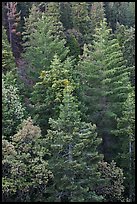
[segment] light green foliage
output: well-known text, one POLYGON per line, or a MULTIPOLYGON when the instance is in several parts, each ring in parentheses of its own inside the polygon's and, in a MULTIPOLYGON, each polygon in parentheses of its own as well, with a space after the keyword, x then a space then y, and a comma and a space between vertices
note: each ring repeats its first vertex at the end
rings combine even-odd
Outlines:
POLYGON ((104 20, 100 27, 96 28, 96 32, 94 38, 93 45, 91 50, 85 44, 83 55, 80 60, 77 69, 80 76, 80 85, 79 95, 80 93, 79 99, 84 103, 87 110, 85 110, 86 113, 85 120, 89 121, 93 121, 97 125, 99 134, 104 140, 104 145, 108 145, 104 147, 104 151, 109 153, 109 159, 111 158, 110 154, 114 146, 112 142, 112 137, 110 140, 111 130, 116 128, 116 116, 120 116, 122 112, 122 106, 126 99, 129 91, 130 92, 131 88, 129 80, 129 68, 126 67, 124 62, 123 55, 117 40, 112 38, 110 31, 107 27, 105 19, 104 20))
POLYGON ((68 58, 63 62, 61 62, 61 61, 57 55, 55 55, 53 61, 52 61, 50 66, 49 71, 43 70, 40 75, 40 82, 36 83, 35 87, 34 85, 34 90, 32 94, 32 102, 34 105, 34 109, 33 107, 35 119, 40 126, 42 130, 45 134, 48 127, 48 123, 49 117, 58 117, 59 110, 59 106, 62 100, 63 91, 64 87, 68 85, 69 84, 73 84, 74 87, 74 84, 71 72, 73 63, 70 58, 68 58))
POLYGON ((10 139, 9 137, 15 133, 18 125, 19 125, 24 117, 25 110, 22 105, 20 100, 18 88, 15 85, 14 77, 12 83, 11 81, 12 77, 11 73, 8 74, 4 76, 2 80, 2 134, 3 134, 5 138, 10 139))
POLYGON ((3 26, 2 28, 2 70, 5 74, 7 71, 11 71, 12 69, 12 72, 15 68, 16 67, 15 62, 11 48, 11 47, 8 41, 6 31, 3 26))
POLYGON ((42 70, 49 70, 49 67, 55 53, 57 53, 62 61, 65 59, 68 52, 68 48, 65 47, 66 42, 64 38, 61 40, 59 36, 59 32, 56 33, 56 36, 52 34, 55 30, 56 26, 53 22, 52 18, 46 15, 46 13, 42 13, 40 17, 36 18, 35 19, 35 15, 37 15, 36 9, 31 11, 30 15, 26 22, 26 26, 28 30, 28 34, 26 35, 27 39, 28 40, 24 43, 25 49, 23 56, 27 62, 29 66, 29 70, 33 73, 32 79, 34 79, 34 82, 39 80, 38 79, 39 75, 42 70))
POLYGON ((122 195, 124 191, 123 180, 124 182, 124 177, 122 169, 116 166, 116 164, 113 160, 110 164, 106 162, 102 161, 100 162, 99 163, 99 169, 101 174, 101 178, 105 180, 105 185, 103 182, 103 185, 99 185, 97 189, 97 193, 103 195, 104 195, 104 202, 122 202, 123 200, 123 195, 122 195))
POLYGON ((50 18, 50 22, 52 22, 52 29, 53 27, 52 32, 53 36, 56 36, 54 37, 58 36, 60 40, 61 39, 65 38, 64 32, 64 28, 62 23, 61 20, 60 2, 49 2, 46 6, 46 8, 45 15, 49 17, 50 18))
POLYGON ((46 151, 45 147, 43 146, 43 142, 41 138, 41 132, 39 127, 33 125, 31 118, 29 118, 23 122, 22 126, 18 132, 13 137, 13 142, 11 143, 3 139, 3 197, 5 198, 5 202, 11 199, 10 201, 19 202, 36 202, 41 201, 39 202, 45 201, 46 197, 46 193, 48 182, 51 182, 53 175, 48 169, 48 165, 47 161, 43 159, 44 155, 46 151))
POLYGON ((52 201, 57 201, 76 202, 100 201, 102 198, 102 196, 97 196, 94 187, 99 181, 100 174, 97 170, 97 162, 103 157, 97 152, 97 148, 101 141, 101 139, 97 138, 96 130, 96 126, 89 123, 82 122, 80 117, 80 113, 78 109, 78 103, 73 95, 72 91, 72 87, 68 85, 65 88, 63 92, 63 100, 60 106, 60 113, 58 119, 55 120, 50 118, 49 122, 50 124, 50 128, 46 137, 47 147, 52 156, 49 159, 49 167, 54 175, 55 189, 56 195, 53 191, 53 196, 52 201))

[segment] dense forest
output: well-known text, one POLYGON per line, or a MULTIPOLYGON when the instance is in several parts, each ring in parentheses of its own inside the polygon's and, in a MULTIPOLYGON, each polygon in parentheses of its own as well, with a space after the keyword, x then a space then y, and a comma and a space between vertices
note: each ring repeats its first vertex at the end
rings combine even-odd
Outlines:
POLYGON ((2 119, 2 202, 135 202, 135 77, 135 2, 2 2, 2 119))

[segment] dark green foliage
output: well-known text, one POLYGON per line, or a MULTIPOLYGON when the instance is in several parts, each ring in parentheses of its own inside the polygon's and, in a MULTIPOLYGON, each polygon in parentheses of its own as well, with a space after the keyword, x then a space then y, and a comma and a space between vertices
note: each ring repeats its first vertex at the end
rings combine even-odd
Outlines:
POLYGON ((34 6, 33 6, 30 14, 29 17, 26 22, 26 33, 24 37, 27 41, 24 43, 25 49, 23 56, 27 62, 28 64, 29 71, 33 73, 34 74, 30 77, 34 80, 34 82, 38 81, 38 79, 39 75, 42 70, 49 70, 49 67, 55 53, 57 53, 62 61, 65 59, 67 54, 69 50, 65 47, 66 42, 65 39, 60 40, 60 36, 59 32, 57 32, 55 37, 54 32, 59 28, 57 28, 52 19, 52 17, 46 16, 44 13, 42 14, 38 12, 36 7, 34 6))
POLYGON ((48 170, 48 165, 47 161, 43 159, 43 157, 47 150, 45 148, 42 141, 40 127, 34 126, 32 121, 29 117, 27 120, 22 123, 22 126, 18 133, 13 136, 12 143, 10 143, 6 140, 3 139, 3 164, 2 162, 3 170, 3 201, 6 202, 12 201, 15 202, 40 202, 44 201, 47 197, 46 193, 48 182, 52 180, 53 176, 52 172, 48 170))
POLYGON ((21 17, 19 26, 18 27, 18 28, 21 33, 24 32, 24 28, 25 18, 27 18, 29 16, 30 8, 32 7, 32 3, 34 2, 18 2, 17 5, 17 12, 20 12, 21 11, 20 17, 21 17))
POLYGON ((80 54, 81 54, 81 50, 82 36, 77 30, 73 29, 68 29, 66 32, 66 36, 67 46, 69 47, 70 51, 70 56, 74 56, 77 60, 80 54))
POLYGON ((131 82, 134 87, 135 83, 135 28, 133 27, 127 28, 127 27, 123 25, 117 24, 117 28, 115 34, 117 38, 122 49, 123 54, 124 58, 126 61, 126 65, 131 68, 130 74, 131 82))
MULTIPOLYGON (((89 36, 88 35, 90 41, 91 40, 93 39, 93 35, 95 32, 95 28, 98 27, 103 20, 105 16, 104 5, 104 3, 102 2, 93 2, 91 6, 89 16, 90 16, 91 24, 91 29, 90 27, 91 32, 89 36)), ((88 42, 91 43, 91 41, 88 42)))
POLYGON ((123 112, 120 118, 117 119, 118 122, 117 127, 117 131, 116 129, 113 133, 118 137, 119 137, 120 143, 120 145, 118 145, 119 150, 119 154, 118 154, 116 159, 119 164, 122 169, 123 167, 125 177, 126 177, 125 181, 125 185, 126 189, 125 193, 129 195, 130 201, 134 201, 135 199, 135 96, 134 92, 133 92, 129 94, 127 99, 125 103, 124 102, 123 112))
POLYGON ((60 19, 63 25, 66 30, 69 29, 71 29, 73 27, 72 24, 72 15, 71 6, 71 2, 60 2, 60 15, 61 13, 60 19))
POLYGON ((93 43, 92 50, 89 50, 87 46, 84 47, 84 52, 78 65, 77 69, 80 76, 80 82, 79 99, 84 103, 87 110, 85 110, 85 120, 89 121, 93 121, 97 125, 99 134, 104 139, 103 148, 106 154, 105 154, 110 161, 112 151, 115 147, 113 142, 115 142, 115 138, 110 138, 112 129, 116 128, 116 117, 121 115, 122 111, 122 106, 126 99, 127 95, 131 88, 128 75, 129 75, 129 68, 125 67, 123 56, 119 45, 117 40, 112 38, 110 31, 107 27, 105 20, 101 23, 101 27, 96 29, 96 33, 95 34, 93 43))
POLYGON ((63 92, 63 100, 60 106, 60 113, 58 119, 55 120, 50 118, 49 122, 51 130, 49 130, 45 140, 47 141, 47 147, 49 150, 50 155, 49 162, 49 167, 54 175, 55 189, 56 195, 53 191, 53 196, 52 201, 62 201, 65 195, 67 199, 71 202, 76 202, 101 201, 102 196, 97 196, 95 192, 95 185, 99 182, 100 174, 97 170, 97 166, 98 161, 103 157, 97 153, 97 148, 101 141, 97 136, 96 131, 96 126, 89 123, 82 122, 80 117, 80 113, 78 109, 78 102, 72 94, 72 87, 68 85, 65 88, 63 92))
POLYGON ((2 102, 2 202, 135 202, 135 96, 134 92, 135 76, 135 2, 2 2, 2 102))
POLYGON ((111 27, 113 31, 115 31, 117 22, 119 22, 121 24, 126 25, 130 27, 130 26, 134 26, 135 24, 135 2, 105 2, 105 10, 108 22, 109 22, 110 26, 111 27))
POLYGON ((71 2, 71 10, 72 18, 73 28, 75 29, 83 35, 83 39, 86 43, 88 39, 88 35, 90 32, 91 23, 88 10, 88 3, 86 2, 71 2))
POLYGON ((2 28, 2 69, 3 73, 6 73, 7 71, 11 71, 15 70, 16 65, 15 64, 15 59, 14 59, 11 47, 8 41, 8 40, 5 28, 3 26, 2 28))

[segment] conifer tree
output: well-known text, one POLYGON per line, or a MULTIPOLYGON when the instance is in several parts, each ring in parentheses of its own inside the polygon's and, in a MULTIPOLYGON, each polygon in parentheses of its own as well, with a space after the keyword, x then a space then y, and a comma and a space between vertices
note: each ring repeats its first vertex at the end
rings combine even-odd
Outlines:
POLYGON ((82 55, 81 59, 77 68, 80 75, 80 84, 81 86, 79 92, 80 94, 79 99, 82 100, 86 107, 87 107, 85 120, 91 121, 97 124, 97 129, 99 134, 103 139, 103 143, 102 147, 106 158, 110 160, 114 159, 112 156, 112 151, 115 146, 115 137, 111 137, 111 130, 116 128, 116 117, 121 116, 123 104, 127 98, 128 93, 131 91, 131 87, 129 79, 129 68, 125 66, 122 52, 118 43, 117 39, 112 38, 110 31, 107 27, 105 19, 101 24, 101 27, 96 29, 96 32, 94 38, 93 45, 91 51, 85 44, 83 56, 82 55))
POLYGON ((131 82, 134 87, 135 83, 135 28, 133 27, 128 28, 127 26, 121 25, 118 23, 117 24, 115 35, 117 38, 121 47, 123 54, 124 58, 126 61, 126 65, 130 67, 131 71, 130 72, 130 76, 131 82))
POLYGON ((15 59, 14 59, 11 47, 8 41, 8 39, 5 28, 3 26, 2 29, 2 69, 3 73, 6 73, 8 71, 14 70, 16 66, 15 63, 15 59))
POLYGON ((92 33, 89 34, 92 35, 95 33, 95 28, 98 27, 103 20, 105 16, 104 5, 104 3, 102 2, 93 2, 90 10, 90 15, 91 25, 91 29, 92 33))
POLYGON ((38 79, 39 75, 42 70, 49 70, 49 67, 52 59, 56 52, 60 57, 61 61, 63 61, 66 57, 66 56, 69 51, 67 47, 65 47, 66 42, 65 39, 60 39, 60 35, 59 30, 56 34, 54 33, 56 25, 53 22, 50 17, 46 15, 46 12, 41 13, 40 16, 37 13, 36 7, 34 6, 33 6, 30 14, 28 19, 26 21, 26 33, 24 37, 27 41, 24 43, 24 47, 25 45, 23 57, 27 61, 28 65, 29 71, 33 73, 33 76, 30 77, 34 80, 34 82, 38 81, 38 79), (38 18, 34 17, 38 15, 38 18))
POLYGON ((71 8, 71 2, 60 2, 60 19, 62 23, 64 28, 66 29, 64 30, 72 29, 72 15, 71 11, 72 13, 71 8))
POLYGON ((60 3, 62 2, 48 2, 48 4, 46 4, 46 8, 45 15, 49 17, 51 22, 52 22, 52 23, 54 30, 52 30, 52 34, 55 36, 57 36, 58 35, 60 39, 66 38, 65 37, 64 32, 64 28, 62 22, 61 23, 61 18, 60 3))
POLYGON ((82 122, 80 116, 80 112, 78 109, 78 103, 73 95, 71 86, 67 85, 64 89, 63 94, 63 100, 60 106, 60 113, 58 119, 54 119, 50 118, 49 122, 50 124, 50 128, 46 137, 47 146, 50 155, 49 160, 49 169, 53 172, 54 176, 54 181, 55 185, 54 190, 56 193, 53 192, 54 198, 51 198, 55 201, 76 202, 101 201, 102 196, 97 196, 95 192, 95 187, 99 180, 100 175, 97 169, 97 162, 103 157, 98 153, 97 148, 100 143, 101 139, 97 138, 96 130, 96 126, 89 123, 82 122))
POLYGON ((74 28, 78 31, 83 35, 83 39, 87 44, 88 40, 88 35, 91 31, 90 29, 91 25, 90 16, 89 18, 88 3, 86 2, 71 2, 71 8, 72 18, 73 28, 74 28))
POLYGON ((117 30, 116 29, 117 22, 126 26, 127 25, 128 27, 132 26, 132 28, 135 24, 135 2, 104 2, 105 6, 105 11, 107 19, 108 22, 113 31, 117 30))
POLYGON ((78 30, 73 29, 69 29, 65 32, 66 36, 67 46, 68 46, 70 50, 69 55, 72 56, 74 56, 78 61, 79 56, 81 53, 81 48, 82 42, 81 38, 82 40, 82 35, 78 32, 76 31, 78 30))
POLYGON ((135 96, 134 92, 131 93, 129 93, 128 97, 124 105, 123 111, 121 117, 120 116, 117 120, 118 122, 117 126, 117 130, 113 131, 114 134, 118 137, 119 137, 120 143, 119 142, 120 145, 117 144, 119 149, 119 154, 118 154, 116 159, 119 164, 120 167, 123 168, 125 177, 126 177, 125 181, 125 185, 126 189, 125 192, 131 202, 135 200, 135 96))
POLYGON ((59 111, 59 106, 62 100, 63 90, 65 86, 69 84, 73 84, 74 86, 74 82, 72 78, 72 68, 73 64, 72 60, 68 57, 63 63, 59 58, 55 53, 55 55, 47 72, 46 69, 42 71, 39 78, 40 78, 39 82, 33 87, 33 91, 31 99, 32 103, 34 106, 32 110, 33 111, 33 115, 35 119, 41 128, 42 132, 42 134, 46 133, 48 127, 48 123, 49 117, 58 117, 59 111))

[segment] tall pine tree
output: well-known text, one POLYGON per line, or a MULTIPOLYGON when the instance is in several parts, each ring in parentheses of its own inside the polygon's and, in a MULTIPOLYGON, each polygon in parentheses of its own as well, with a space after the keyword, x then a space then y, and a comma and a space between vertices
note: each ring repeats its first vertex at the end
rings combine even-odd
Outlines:
POLYGON ((3 73, 6 73, 7 71, 11 71, 15 70, 16 64, 15 66, 15 61, 12 51, 11 47, 9 43, 5 28, 3 26, 2 29, 2 69, 3 73))
POLYGON ((79 32, 81 33, 83 37, 83 41, 87 43, 88 38, 88 34, 89 34, 91 30, 90 29, 91 25, 90 16, 89 18, 88 3, 86 2, 71 2, 71 6, 72 22, 73 28, 74 28, 79 32))
POLYGON ((115 34, 118 40, 122 50, 124 58, 126 61, 126 65, 130 67, 131 68, 130 75, 131 82, 134 87, 135 83, 135 28, 133 27, 128 28, 127 26, 121 25, 118 23, 117 24, 116 30, 115 34))
POLYGON ((60 106, 60 113, 58 119, 50 119, 49 121, 51 130, 49 129, 45 140, 47 143, 47 147, 49 150, 49 169, 53 172, 54 176, 54 182, 55 184, 52 201, 79 202, 97 201, 101 201, 102 196, 97 196, 95 192, 95 188, 99 181, 100 174, 97 170, 98 162, 103 157, 98 153, 97 148, 101 141, 97 136, 96 129, 96 125, 92 125, 91 123, 86 123, 81 121, 80 112, 78 109, 78 103, 73 95, 71 86, 67 85, 64 89, 63 94, 63 100, 60 106))
POLYGON ((23 56, 25 60, 28 64, 28 69, 32 74, 31 78, 34 80, 34 84, 37 81, 40 73, 43 69, 48 70, 52 59, 56 52, 59 56, 62 61, 66 58, 66 56, 69 51, 67 47, 65 47, 66 42, 65 39, 60 39, 60 36, 59 29, 57 33, 56 31, 57 31, 56 26, 53 21, 54 17, 51 18, 50 16, 46 15, 46 11, 45 13, 43 12, 39 14, 35 5, 32 8, 31 12, 28 19, 26 21, 26 33, 24 36, 26 42, 24 42, 24 47, 25 45, 23 56))
POLYGON ((121 116, 123 104, 127 98, 127 96, 131 89, 129 78, 129 68, 125 66, 125 63, 123 59, 123 55, 119 45, 117 39, 114 39, 110 33, 110 29, 107 28, 107 24, 105 18, 100 27, 96 29, 96 32, 94 38, 93 45, 91 51, 85 44, 84 51, 83 56, 82 56, 77 69, 80 75, 80 85, 79 95, 80 93, 79 99, 82 100, 86 107, 85 113, 87 121, 91 121, 97 124, 97 130, 99 134, 103 139, 103 151, 105 154, 106 159, 111 160, 113 157, 112 153, 113 147, 115 150, 116 144, 115 137, 112 137, 111 131, 116 128, 116 117, 121 116))
POLYGON ((127 194, 130 201, 134 201, 135 199, 135 96, 134 92, 131 93, 129 93, 128 97, 125 103, 124 104, 122 115, 116 120, 118 121, 117 128, 118 129, 113 132, 117 137, 119 137, 120 142, 119 145, 117 143, 119 150, 119 154, 118 154, 116 159, 119 164, 120 167, 123 168, 125 177, 126 177, 125 182, 125 186, 126 188, 125 193, 127 197, 127 194), (127 164, 128 161, 128 166, 127 164))

